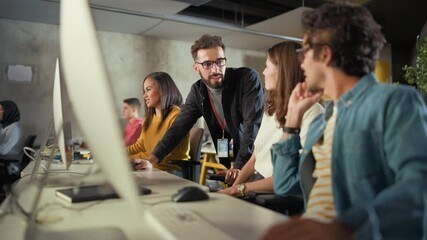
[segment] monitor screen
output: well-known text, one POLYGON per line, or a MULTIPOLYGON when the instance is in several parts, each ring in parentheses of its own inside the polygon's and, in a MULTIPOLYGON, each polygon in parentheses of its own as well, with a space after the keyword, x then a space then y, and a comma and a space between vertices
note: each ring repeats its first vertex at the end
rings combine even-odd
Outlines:
POLYGON ((60 40, 61 64, 64 75, 64 80, 72 109, 84 137, 87 142, 95 160, 100 166, 112 186, 119 195, 130 203, 131 208, 138 210, 138 193, 136 183, 132 176, 129 161, 122 138, 121 130, 116 111, 113 91, 104 63, 103 58, 97 38, 95 28, 87 1, 62 0, 60 7, 60 40))

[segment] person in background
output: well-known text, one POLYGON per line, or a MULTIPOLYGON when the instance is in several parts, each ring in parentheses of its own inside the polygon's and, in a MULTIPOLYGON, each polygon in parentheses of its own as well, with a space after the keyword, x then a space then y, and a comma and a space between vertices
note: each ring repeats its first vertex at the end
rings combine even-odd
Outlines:
POLYGON ((0 123, 1 127, 0 132, 0 155, 13 154, 17 154, 21 152, 24 146, 24 142, 23 131, 19 121, 20 119, 20 113, 18 108, 15 102, 9 100, 0 101, 0 123))
POLYGON ((144 119, 139 117, 139 113, 141 105, 139 99, 137 98, 128 98, 123 100, 123 104, 122 111, 123 116, 128 122, 124 130, 124 142, 126 146, 129 146, 135 143, 140 135, 141 133, 143 120, 144 119))
POLYGON ((303 48, 299 50, 301 57, 301 66, 305 75, 305 83, 298 84, 293 91, 289 102, 287 120, 285 125, 287 134, 282 141, 273 146, 274 188, 276 192, 285 193, 289 190, 287 184, 290 175, 296 175, 300 180, 305 203, 305 212, 302 218, 293 218, 270 229, 262 239, 420 239, 425 236, 427 193, 427 110, 421 97, 412 87, 393 84, 380 84, 373 73, 376 61, 385 42, 381 29, 368 10, 364 7, 341 4, 327 3, 316 9, 303 13, 302 21, 305 32, 303 40, 303 48), (323 93, 331 97, 332 102, 327 105, 325 113, 316 118, 311 124, 302 153, 300 155, 301 144, 298 132, 304 112, 317 102, 323 93), (290 161, 297 167, 294 174, 290 173, 288 166, 290 161))
POLYGON ((207 34, 200 37, 191 47, 191 51, 194 62, 193 69, 199 75, 201 79, 194 83, 179 116, 148 158, 141 162, 141 168, 152 163, 156 163, 163 159, 180 141, 190 130, 198 119, 203 116, 205 120, 222 164, 229 168, 231 164, 229 152, 229 146, 233 143, 234 168, 241 169, 248 160, 252 154, 254 141, 262 119, 264 102, 264 92, 258 74, 252 69, 244 67, 238 68, 226 68, 225 46, 220 36, 214 36, 207 34))
MULTIPOLYGON (((249 191, 269 191, 273 192, 273 167, 271 161, 271 145, 279 141, 283 133, 282 129, 286 122, 286 117, 288 106, 289 98, 296 84, 304 80, 303 72, 300 67, 296 50, 302 47, 299 43, 287 41, 276 44, 268 50, 265 68, 263 72, 265 81, 266 98, 263 117, 260 129, 256 138, 254 152, 249 160, 241 170, 234 169, 228 170, 225 180, 231 187, 219 191, 219 192, 239 197, 244 197, 249 191)), ((309 125, 313 119, 323 112, 323 107, 317 103, 312 106, 303 116, 300 136, 303 144, 309 125)))
MULTIPOLYGON (((133 162, 138 163, 149 156, 176 119, 181 110, 180 107, 183 101, 182 96, 170 75, 165 72, 154 72, 147 75, 143 81, 143 85, 145 113, 145 119, 143 123, 141 133, 136 143, 127 147, 127 150, 133 162)), ((186 134, 173 150, 160 162, 153 166, 159 169, 171 171, 180 170, 178 166, 166 163, 167 160, 174 160, 178 159, 185 160, 189 160, 189 134, 186 134)))

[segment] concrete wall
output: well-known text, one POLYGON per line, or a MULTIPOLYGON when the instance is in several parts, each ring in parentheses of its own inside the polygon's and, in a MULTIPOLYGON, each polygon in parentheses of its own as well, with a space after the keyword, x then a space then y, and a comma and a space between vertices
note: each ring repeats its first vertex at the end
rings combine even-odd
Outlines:
MULTIPOLYGON (((13 99, 18 105, 21 111, 21 121, 27 134, 36 133, 39 137, 35 144, 39 144, 49 121, 52 117, 52 97, 55 62, 59 54, 59 26, 52 25, 0 19, 0 100, 13 99), (6 80, 6 72, 9 64, 15 64, 32 66, 34 71, 33 81, 29 83, 12 83, 6 80)), ((120 111, 122 104, 122 99, 129 97, 139 97, 142 101, 142 79, 149 73, 155 71, 164 71, 169 73, 176 82, 178 87, 185 98, 189 91, 192 84, 199 78, 192 68, 192 60, 189 49, 193 42, 185 42, 109 32, 98 32, 99 41, 103 52, 106 65, 114 88, 117 116, 121 117, 120 111)), ((229 67, 240 66, 254 67, 262 77, 266 53, 257 51, 227 48, 226 53, 229 67)), ((82 138, 80 131, 72 119, 73 134, 75 138, 82 138)), ((65 117, 73 119, 69 102, 65 102, 65 117)), ((87 101, 90 101, 90 96, 87 96, 87 101)))

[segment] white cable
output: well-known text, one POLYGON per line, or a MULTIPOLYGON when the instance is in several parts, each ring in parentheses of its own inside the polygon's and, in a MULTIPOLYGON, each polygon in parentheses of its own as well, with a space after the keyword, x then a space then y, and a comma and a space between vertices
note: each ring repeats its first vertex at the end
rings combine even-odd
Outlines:
POLYGON ((24 147, 23 150, 25 155, 31 159, 32 161, 36 161, 36 159, 34 157, 38 151, 35 150, 35 149, 28 147, 24 147), (32 155, 26 151, 32 152, 30 153, 34 154, 32 155))

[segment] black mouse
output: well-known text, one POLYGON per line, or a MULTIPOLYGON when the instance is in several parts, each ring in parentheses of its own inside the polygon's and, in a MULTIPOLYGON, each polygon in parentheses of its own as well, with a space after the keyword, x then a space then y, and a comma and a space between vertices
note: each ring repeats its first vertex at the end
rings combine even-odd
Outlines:
POLYGON ((178 191, 178 192, 172 195, 172 201, 177 202, 181 202, 196 201, 205 200, 209 199, 209 195, 203 190, 200 188, 196 186, 190 186, 182 188, 178 191))

